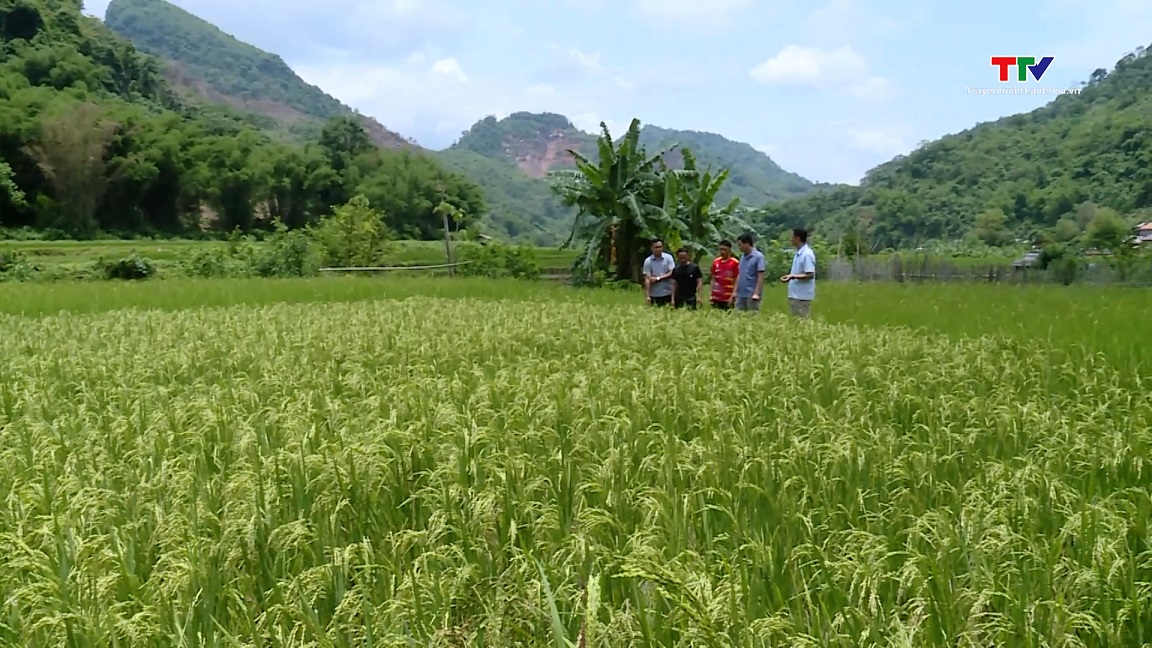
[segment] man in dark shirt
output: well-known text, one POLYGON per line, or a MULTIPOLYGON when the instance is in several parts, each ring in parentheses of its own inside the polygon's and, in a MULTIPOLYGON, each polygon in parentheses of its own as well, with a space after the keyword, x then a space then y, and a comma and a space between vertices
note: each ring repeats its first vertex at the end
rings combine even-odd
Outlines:
POLYGON ((689 249, 681 247, 677 252, 678 264, 672 273, 673 295, 673 304, 675 308, 688 308, 693 310, 697 309, 697 296, 701 290, 703 275, 697 264, 691 261, 689 249))

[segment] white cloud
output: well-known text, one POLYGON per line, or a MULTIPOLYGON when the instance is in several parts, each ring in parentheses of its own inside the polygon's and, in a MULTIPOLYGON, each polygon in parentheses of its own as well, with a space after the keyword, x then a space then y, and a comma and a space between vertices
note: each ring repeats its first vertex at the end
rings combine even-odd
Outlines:
POLYGON ((867 73, 867 62, 848 45, 835 50, 827 50, 790 44, 784 46, 776 56, 765 61, 751 70, 750 74, 752 78, 763 83, 783 85, 796 85, 816 87, 822 87, 857 79, 867 73))
POLYGON ((389 66, 364 64, 349 58, 341 62, 322 66, 298 65, 297 72, 305 80, 320 87, 393 130, 409 136, 419 134, 421 145, 436 148, 447 146, 464 131, 486 115, 505 116, 516 111, 553 112, 569 116, 579 128, 597 133, 602 118, 613 130, 627 126, 605 114, 605 106, 631 101, 629 94, 613 84, 600 82, 600 77, 569 83, 524 85, 499 76, 499 71, 474 71, 466 77, 455 59, 443 59, 431 64, 427 57, 413 56, 404 62, 389 66))
POLYGON ((809 15, 806 20, 806 35, 815 42, 832 43, 855 42, 864 39, 881 41, 895 32, 925 20, 928 14, 927 7, 919 7, 901 11, 898 19, 874 13, 874 8, 866 8, 861 0, 829 0, 829 2, 809 15))
POLYGON ((788 44, 784 46, 777 55, 754 67, 748 74, 755 80, 767 84, 807 87, 821 89, 837 89, 842 92, 859 98, 880 97, 886 94, 890 88, 890 83, 882 77, 870 76, 867 61, 849 45, 832 50, 788 44))
POLYGON ((601 130, 601 121, 605 124, 614 138, 623 135, 627 128, 627 124, 623 124, 613 119, 603 118, 595 112, 584 112, 569 117, 576 128, 589 134, 599 135, 601 130))
POLYGON ((432 66, 431 70, 437 73, 453 77, 460 81, 465 82, 468 80, 457 60, 452 57, 436 61, 432 66))
MULTIPOLYGON (((728 25, 735 15, 753 7, 757 4, 754 0, 634 0, 634 7, 641 14, 650 19, 663 22, 677 22, 695 24, 728 25)), ((762 4, 767 0, 759 0, 762 4)))
POLYGON ((577 61, 581 65, 591 71, 597 72, 603 70, 600 60, 600 54, 589 54, 577 49, 573 48, 569 53, 571 57, 577 61))
POLYGON ((849 127, 845 132, 850 148, 863 152, 887 156, 893 156, 907 152, 911 148, 907 143, 901 127, 889 127, 885 128, 869 127, 849 127))

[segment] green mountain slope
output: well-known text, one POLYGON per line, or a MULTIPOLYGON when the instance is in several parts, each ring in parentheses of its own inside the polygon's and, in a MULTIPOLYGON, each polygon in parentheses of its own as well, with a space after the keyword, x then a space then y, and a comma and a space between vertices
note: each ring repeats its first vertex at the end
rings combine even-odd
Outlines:
MULTIPOLYGON (((561 168, 572 168, 568 148, 594 158, 596 136, 578 130, 565 116, 551 113, 538 114, 519 112, 500 120, 490 116, 478 122, 450 148, 469 150, 489 158, 512 162, 528 177, 542 177, 549 171, 561 168)), ((734 142, 716 134, 665 129, 650 125, 642 127, 641 141, 651 151, 673 145, 690 148, 701 165, 730 169, 730 183, 719 197, 725 202, 737 197, 746 205, 755 207, 808 194, 813 186, 810 181, 784 170, 767 156, 746 144, 734 142)), ((679 156, 674 153, 664 158, 672 167, 680 164, 679 156)))
POLYGON ((203 232, 268 229, 275 218, 292 228, 310 224, 356 194, 365 194, 394 231, 413 238, 439 238, 442 234, 441 218, 433 210, 443 199, 471 217, 487 212, 478 187, 421 152, 379 149, 353 117, 340 117, 328 122, 318 138, 301 146, 273 139, 266 131, 268 118, 176 94, 162 76, 160 61, 137 50, 97 20, 83 15, 76 0, 0 1, 0 238, 6 230, 30 228, 59 236, 90 237, 103 233, 197 235, 203 232))
MULTIPOLYGON (((730 172, 728 182, 718 197, 722 204, 738 197, 744 205, 756 207, 809 194, 813 189, 812 182, 796 174, 784 170, 768 156, 745 143, 735 142, 717 134, 704 132, 666 129, 646 124, 641 131, 641 143, 649 150, 656 150, 671 145, 689 148, 695 156, 698 165, 715 168, 727 168, 730 172)), ((671 166, 677 166, 681 163, 676 155, 670 155, 666 159, 671 166)))
MULTIPOLYGON (((315 135, 320 128, 319 123, 337 116, 356 115, 355 111, 298 76, 279 56, 266 52, 232 37, 210 23, 164 0, 113 0, 108 7, 104 21, 108 28, 130 40, 140 50, 165 60, 165 76, 175 85, 204 98, 270 117, 286 129, 300 136, 315 135)), ((377 145, 388 147, 405 147, 413 144, 370 118, 357 116, 377 145)))
POLYGON ((485 201, 490 211, 483 221, 485 229, 509 240, 532 243, 541 246, 558 245, 568 236, 573 215, 560 204, 545 181, 526 176, 514 165, 505 161, 489 158, 470 150, 462 149, 448 149, 434 154, 445 167, 466 177, 483 188, 485 201))
POLYGON ((981 229, 999 220, 1009 236, 1032 237, 1056 229, 1067 230, 1076 223, 1078 207, 1087 201, 1139 219, 1139 210, 1152 208, 1152 54, 1142 48, 1122 58, 1111 72, 1099 68, 1077 94, 1061 95, 1045 106, 1031 112, 999 119, 940 139, 871 170, 859 187, 827 187, 808 197, 771 207, 765 225, 780 228, 798 222, 816 226, 832 240, 849 231, 866 231, 873 247, 897 247, 962 237, 976 229, 978 215, 983 215, 981 229))
MULTIPOLYGON (((467 131, 448 149, 438 153, 448 166, 460 172, 485 188, 487 202, 501 213, 508 235, 517 236, 526 229, 533 240, 549 240, 566 235, 574 213, 562 207, 547 187, 543 177, 551 170, 573 168, 569 148, 596 159, 596 136, 578 130, 567 117, 558 114, 518 112, 498 120, 493 115, 480 120, 467 131)), ((730 169, 730 181, 718 197, 723 204, 737 197, 746 205, 758 207, 767 203, 803 195, 812 190, 812 183, 781 168, 767 156, 746 144, 734 142, 716 134, 673 130, 645 125, 641 132, 641 141, 651 152, 672 145, 691 147, 701 165, 730 169)), ((667 163, 675 167, 682 163, 676 151, 665 156, 667 163)))

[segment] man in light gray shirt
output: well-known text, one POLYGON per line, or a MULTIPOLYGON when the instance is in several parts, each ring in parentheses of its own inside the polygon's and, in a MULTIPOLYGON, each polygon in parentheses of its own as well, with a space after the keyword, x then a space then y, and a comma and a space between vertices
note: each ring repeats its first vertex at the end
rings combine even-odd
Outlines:
POLYGON ((671 304, 673 287, 672 282, 672 275, 675 268, 675 262, 672 256, 664 252, 663 240, 659 239, 654 239, 651 244, 652 255, 643 262, 643 272, 645 279, 645 294, 647 303, 656 306, 666 306, 671 304))

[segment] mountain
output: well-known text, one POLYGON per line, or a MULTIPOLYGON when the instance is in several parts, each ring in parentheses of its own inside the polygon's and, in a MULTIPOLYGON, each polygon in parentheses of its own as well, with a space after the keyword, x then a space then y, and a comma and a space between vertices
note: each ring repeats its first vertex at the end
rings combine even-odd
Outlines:
MULTIPOLYGON (((798 175, 784 170, 767 155, 747 144, 733 141, 715 133, 667 129, 645 124, 640 133, 641 142, 647 149, 653 151, 673 145, 690 149, 700 167, 729 168, 729 179, 719 197, 721 204, 738 197, 742 204, 756 207, 806 195, 813 191, 814 183, 798 175)), ((666 163, 675 168, 683 163, 676 151, 665 156, 666 163)))
POLYGON ((1063 94, 1039 109, 989 122, 920 146, 909 155, 898 157, 869 171, 859 187, 826 186, 808 197, 771 206, 763 224, 768 228, 785 227, 797 222, 817 227, 828 239, 863 230, 874 248, 907 246, 970 235, 991 240, 1024 237, 1067 238, 1085 226, 1083 215, 1098 207, 1109 208, 1135 222, 1152 206, 1152 49, 1139 48, 1118 61, 1112 71, 1097 69, 1075 94, 1063 94))
MULTIPOLYGON (((469 150, 488 158, 513 163, 527 177, 540 178, 553 169, 573 168, 567 150, 572 149, 592 158, 596 156, 596 136, 580 131, 564 116, 551 113, 538 114, 519 112, 499 120, 490 116, 476 123, 449 150, 469 150)), ((641 132, 641 143, 651 152, 674 146, 691 148, 699 165, 730 169, 729 182, 718 198, 722 204, 738 197, 744 205, 759 207, 767 203, 805 195, 812 190, 813 184, 798 175, 785 171, 766 155, 747 144, 734 142, 716 134, 692 131, 680 131, 644 125, 641 132)), ((683 162, 674 150, 664 158, 670 166, 677 167, 683 162)))
POLYGON ((464 212, 462 227, 487 210, 480 188, 422 151, 376 147, 352 114, 326 121, 315 139, 301 143, 269 136, 272 119, 172 90, 158 59, 142 52, 94 18, 83 16, 76 0, 23 0, 0 3, 0 238, 9 230, 35 229, 42 235, 92 237, 103 233, 196 236, 207 230, 221 232, 267 230, 275 218, 292 228, 310 224, 360 193, 376 208, 384 213, 388 227, 404 237, 429 239, 442 237, 442 219, 433 209, 443 201, 464 212))
MULTIPOLYGON (((576 128, 567 117, 553 113, 516 112, 502 119, 490 116, 478 121, 451 146, 437 155, 445 165, 484 186, 486 201, 499 216, 499 226, 506 235, 541 242, 561 239, 568 233, 574 212, 561 206, 543 179, 550 171, 575 168, 568 150, 573 150, 595 160, 597 137, 576 128)), ((768 203, 804 195, 812 190, 813 184, 800 176, 783 170, 766 155, 745 144, 734 142, 716 134, 665 129, 649 125, 641 129, 641 143, 651 152, 674 146, 691 148, 701 166, 730 169, 729 181, 717 198, 722 205, 738 197, 743 204, 758 207, 768 203)), ((683 163, 678 148, 665 155, 665 161, 675 168, 683 163)))
POLYGON ((413 143, 371 118, 362 115, 299 77, 279 56, 266 52, 226 34, 214 25, 164 0, 112 0, 107 9, 103 23, 114 32, 128 39, 140 50, 156 56, 164 61, 164 74, 171 84, 187 93, 253 113, 268 116, 289 133, 300 136, 316 135, 323 121, 339 116, 355 116, 377 145, 388 148, 413 147, 413 143))

